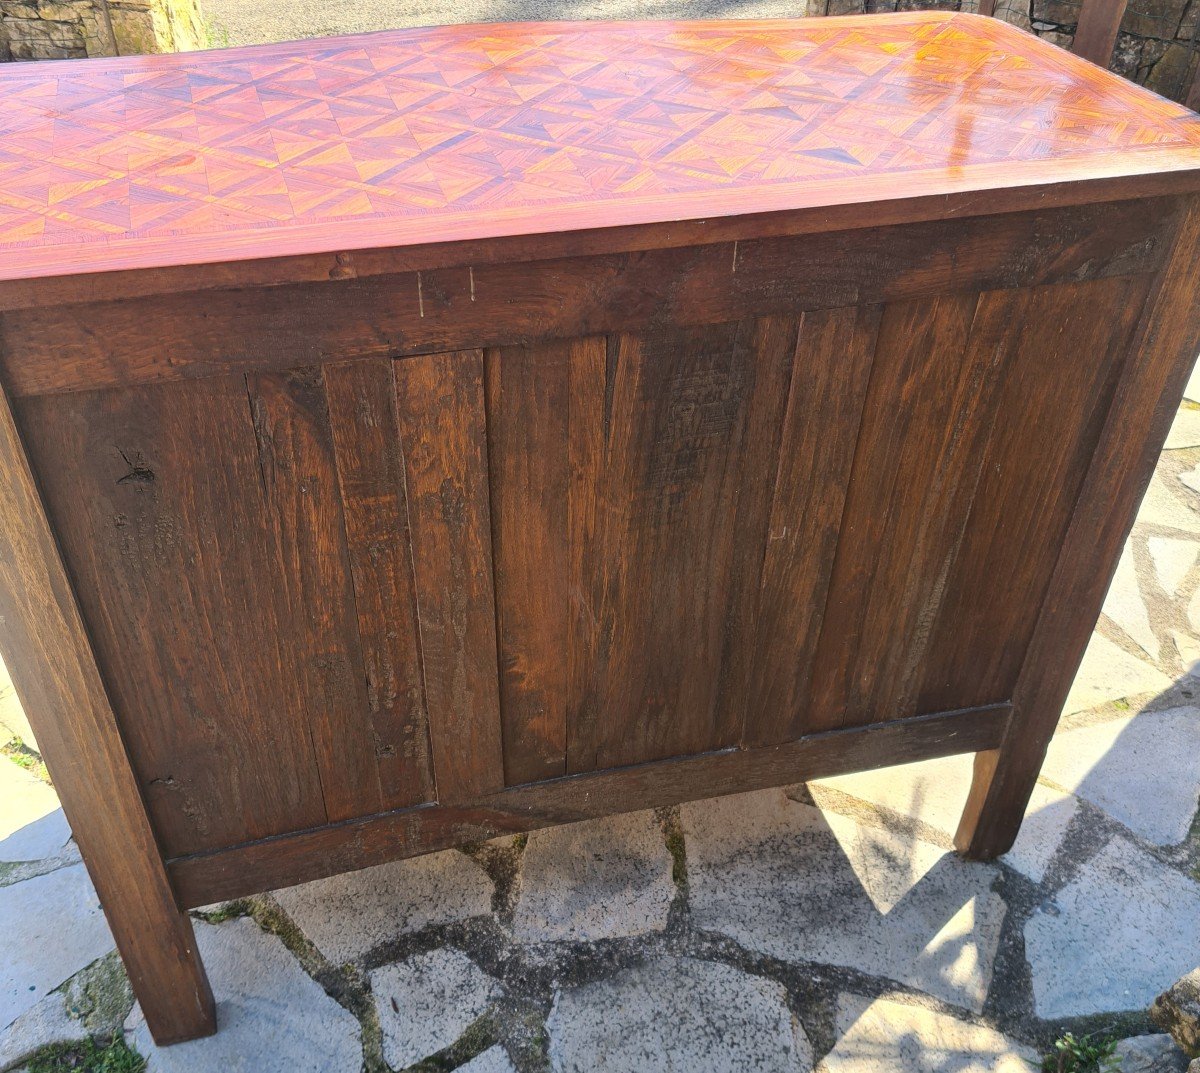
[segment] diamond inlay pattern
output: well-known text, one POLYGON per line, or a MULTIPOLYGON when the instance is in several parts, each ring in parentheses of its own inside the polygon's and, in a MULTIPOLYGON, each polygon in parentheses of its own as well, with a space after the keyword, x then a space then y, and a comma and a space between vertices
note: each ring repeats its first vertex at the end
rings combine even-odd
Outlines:
POLYGON ((864 202, 917 174, 950 182, 989 164, 1020 168, 1138 152, 1154 171, 1154 150, 1191 153, 1200 168, 1200 117, 994 20, 923 12, 909 15, 767 22, 497 24, 433 28, 189 55, 5 65, 0 74, 0 278, 127 266, 144 240, 178 239, 183 264, 187 241, 263 233, 257 256, 462 238, 681 218, 719 212, 727 197, 743 212, 846 201, 847 184, 862 185, 864 202))

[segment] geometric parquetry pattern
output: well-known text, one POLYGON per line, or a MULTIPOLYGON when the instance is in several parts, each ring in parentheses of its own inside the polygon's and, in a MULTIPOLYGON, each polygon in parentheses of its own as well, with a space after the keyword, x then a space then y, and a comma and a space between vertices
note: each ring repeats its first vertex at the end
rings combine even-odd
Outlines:
POLYGON ((480 219, 518 209, 545 207, 547 228, 569 207, 667 198, 736 187, 806 189, 855 177, 1074 158, 1123 150, 1200 145, 1200 122, 1191 113, 996 21, 926 14, 767 22, 502 24, 421 29, 198 54, 0 66, 0 259, 11 269, 23 250, 50 245, 272 229, 353 220, 480 219))

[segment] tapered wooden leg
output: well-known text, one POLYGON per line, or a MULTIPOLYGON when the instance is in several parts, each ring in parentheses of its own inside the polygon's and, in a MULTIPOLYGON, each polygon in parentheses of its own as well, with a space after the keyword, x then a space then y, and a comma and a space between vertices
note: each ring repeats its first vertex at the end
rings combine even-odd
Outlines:
POLYGON ((19 698, 34 731, 152 1033, 161 1045, 213 1033, 217 1025, 212 994, 196 949, 190 918, 179 910, 82 619, 16 429, 7 398, 0 391, 0 646, 19 698))
POLYGON ((955 838, 955 847, 962 855, 971 859, 988 860, 1005 853, 1015 842, 1036 777, 1036 769, 1026 791, 1022 795, 1020 785, 1011 789, 1008 795, 1002 795, 1003 788, 995 781, 1001 758, 1001 750, 990 750, 976 754, 972 784, 955 838))
POLYGON ((1200 277, 1200 200, 1192 197, 1180 213, 1175 242, 1147 300, 1134 344, 1125 362, 1012 696, 1012 717, 999 750, 977 754, 973 783, 955 842, 960 854, 985 860, 1007 851, 1015 840, 1052 735, 1069 692, 1142 497, 1149 482, 1200 347, 1200 306, 1195 297, 1196 280, 1200 277))

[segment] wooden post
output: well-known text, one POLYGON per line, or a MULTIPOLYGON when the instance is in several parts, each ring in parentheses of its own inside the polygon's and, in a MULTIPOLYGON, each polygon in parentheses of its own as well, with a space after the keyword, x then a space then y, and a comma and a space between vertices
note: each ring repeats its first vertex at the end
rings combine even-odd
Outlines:
POLYGON ((1195 111, 1200 111, 1200 63, 1198 63, 1190 86, 1184 100, 1185 106, 1195 111))
POLYGON ((152 1034, 158 1043, 167 1044, 214 1033, 216 1026, 214 1000, 197 952, 190 918, 180 910, 168 879, 76 602, 21 443, 6 396, 0 390, 0 645, 17 693, 39 743, 152 1034))
POLYGON ((1121 21, 1126 9, 1127 0, 1083 0, 1072 48, 1073 53, 1106 69, 1111 61, 1121 21))
POLYGON ((1011 721, 999 750, 977 754, 972 787, 954 844, 967 858, 988 859, 1008 851, 1015 840, 1046 751, 1103 602, 1122 547, 1133 524, 1144 489, 1150 479, 1200 347, 1200 303, 1195 302, 1195 280, 1200 277, 1200 198, 1193 197, 1180 217, 1176 241, 1148 299, 1137 339, 1128 357, 1064 542, 1014 694, 1011 721), (1112 570, 1097 570, 1095 565, 1112 562, 1112 570))

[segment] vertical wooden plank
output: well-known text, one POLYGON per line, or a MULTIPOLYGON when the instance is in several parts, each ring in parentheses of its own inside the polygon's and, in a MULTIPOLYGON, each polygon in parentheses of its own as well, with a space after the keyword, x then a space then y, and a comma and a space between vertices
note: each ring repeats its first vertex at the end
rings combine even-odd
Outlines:
POLYGON ((814 670, 808 730, 825 729, 904 717, 915 713, 922 660, 967 519, 995 410, 996 384, 1007 351, 995 339, 1004 325, 1005 304, 989 296, 956 295, 886 307, 883 315, 814 670))
POLYGON ((25 400, 19 414, 58 538, 78 587, 79 598, 157 834, 168 857, 206 850, 326 822, 321 786, 289 652, 290 626, 281 616, 279 562, 269 538, 256 443, 244 377, 236 376, 25 400))
POLYGON ((948 710, 1010 699, 1066 529, 1148 289, 1150 277, 1109 279, 1010 292, 1002 295, 1017 340, 1005 373, 994 429, 967 528, 932 636, 918 710, 948 710))
POLYGON ((347 545, 382 807, 391 810, 433 799, 433 781, 417 619, 404 464, 396 412, 395 380, 389 358, 325 365, 323 372, 346 531, 347 545))
POLYGON ((1200 111, 1200 61, 1198 61, 1190 85, 1187 90, 1184 100, 1185 106, 1195 111, 1200 111))
POLYGON ((570 495, 568 432, 570 366, 581 348, 603 346, 602 338, 582 340, 554 340, 490 351, 485 354, 489 461, 505 777, 508 786, 563 775, 566 771, 566 717, 569 659, 565 657, 570 633, 570 547, 567 530, 570 495))
POLYGON ((1195 280, 1200 277, 1200 199, 1192 198, 1182 217, 1172 253, 1155 282, 1080 493, 1013 695, 1013 714, 1002 748, 977 757, 974 782, 955 841, 960 851, 970 857, 989 858, 1007 851, 1015 840, 1047 748, 1123 548, 1200 348, 1200 305, 1195 300, 1195 280))
POLYGON ((437 799, 443 803, 461 802, 501 788, 504 781, 499 705, 488 486, 482 352, 476 350, 399 360, 394 363, 400 433, 406 463, 415 581, 437 799))
POLYGON ((739 743, 744 735, 748 703, 759 674, 756 626, 775 484, 791 381, 794 375, 802 318, 774 317, 752 321, 746 344, 753 361, 754 384, 747 403, 745 432, 730 461, 739 485, 727 524, 731 528, 733 545, 729 573, 729 593, 724 615, 721 673, 718 684, 717 726, 737 735, 731 739, 739 743))
POLYGON ((596 716, 585 704, 605 638, 597 614, 601 607, 599 579, 606 552, 598 540, 607 464, 605 454, 612 401, 609 389, 609 374, 616 357, 616 339, 592 336, 588 345, 580 346, 568 369, 568 447, 569 467, 568 542, 570 556, 568 580, 569 636, 567 648, 568 696, 566 714, 567 771, 573 770, 572 763, 587 762, 579 748, 580 722, 596 716))
POLYGON ((1111 61, 1121 22, 1127 6, 1127 0, 1083 0, 1071 50, 1075 54, 1106 69, 1111 61))
POLYGON ((339 489, 321 369, 312 367, 280 373, 254 373, 246 377, 256 439, 268 532, 282 601, 280 616, 288 635, 287 653, 295 671, 294 692, 313 743, 327 818, 336 821, 380 811, 381 797, 361 659, 339 489))
POLYGON ((576 772, 699 752, 735 744, 741 735, 742 710, 725 683, 737 681, 761 565, 772 474, 795 341, 795 321, 772 320, 615 337, 609 341, 603 378, 589 363, 572 386, 572 540, 586 540, 587 548, 573 554, 573 568, 583 570, 573 584, 582 604, 574 618, 581 631, 572 638, 575 695, 568 713, 568 770, 576 772), (576 390, 586 382, 593 390, 583 415, 576 410, 576 390), (575 430, 577 419, 598 424, 603 437, 575 430))
POLYGON ((783 428, 754 633, 754 652, 743 739, 749 746, 788 741, 803 732, 813 660, 824 616, 825 604, 878 330, 879 307, 850 307, 806 314, 800 325, 783 428))
POLYGON ((53 777, 71 828, 94 883, 132 984, 156 1042, 167 1044, 210 1034, 216 1029, 214 1000, 196 947, 190 918, 178 908, 79 610, 25 456, 6 398, 0 391, 0 643, 18 695, 53 777))

